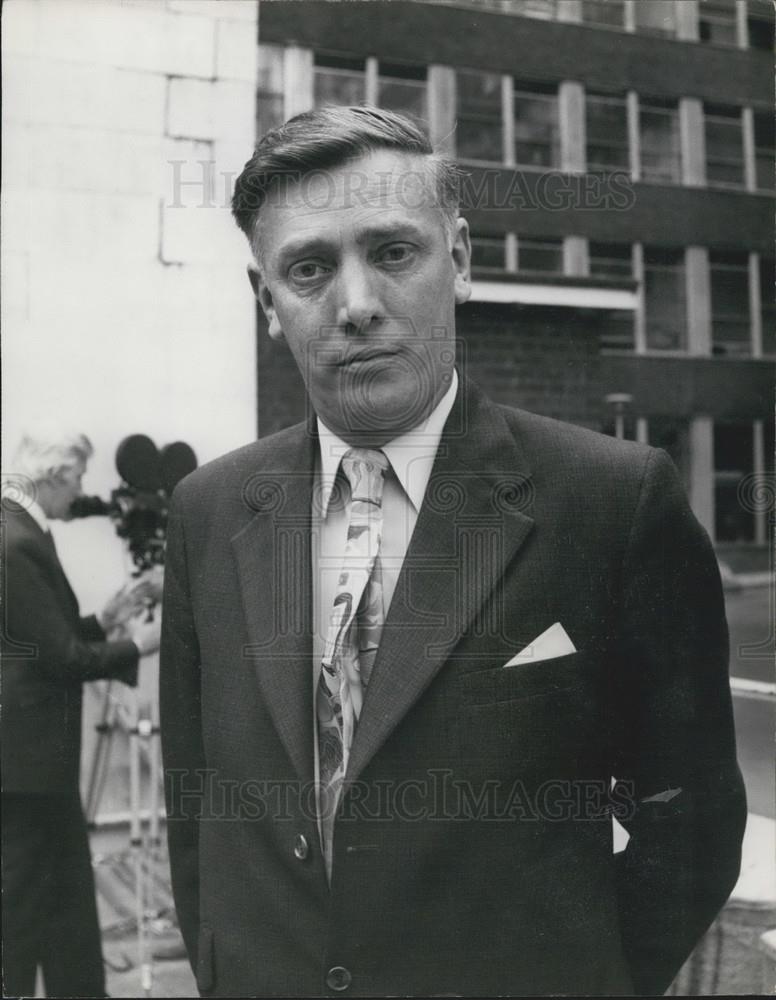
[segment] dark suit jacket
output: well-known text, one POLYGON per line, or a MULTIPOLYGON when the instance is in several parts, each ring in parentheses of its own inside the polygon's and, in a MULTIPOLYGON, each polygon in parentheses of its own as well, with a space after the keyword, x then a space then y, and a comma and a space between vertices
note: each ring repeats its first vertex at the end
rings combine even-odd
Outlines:
POLYGON ((137 681, 138 649, 131 641, 108 642, 95 616, 80 618, 77 600, 67 580, 51 539, 22 508, 3 502, 3 599, 4 615, 2 685, 2 791, 18 793, 71 793, 78 790, 81 734, 82 682, 113 677, 132 685, 137 681))
POLYGON ((451 412, 391 607, 352 748, 345 792, 335 829, 333 882, 327 887, 309 784, 313 778, 313 695, 311 655, 310 510, 316 440, 309 427, 297 426, 235 452, 193 473, 177 489, 170 524, 163 623, 161 701, 173 883, 181 925, 201 990, 216 995, 334 995, 337 974, 353 995, 663 992, 736 883, 746 810, 736 758, 727 669, 727 635, 718 569, 708 538, 690 511, 672 463, 662 452, 493 404, 468 384, 451 412), (578 652, 555 659, 502 666, 554 622, 562 623, 578 652), (625 852, 613 855, 611 818, 604 810, 612 777, 630 842, 625 852))

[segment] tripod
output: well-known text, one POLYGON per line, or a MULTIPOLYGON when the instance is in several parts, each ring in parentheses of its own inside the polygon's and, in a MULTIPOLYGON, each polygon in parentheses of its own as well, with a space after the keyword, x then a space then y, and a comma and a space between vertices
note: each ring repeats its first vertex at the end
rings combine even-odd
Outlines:
POLYGON ((129 817, 130 833, 129 846, 134 886, 134 923, 137 935, 137 965, 140 971, 143 996, 151 996, 153 981, 153 954, 149 944, 150 923, 160 912, 158 893, 159 889, 161 778, 158 708, 152 699, 142 704, 138 689, 128 690, 128 701, 120 700, 114 692, 112 682, 108 681, 104 692, 99 721, 96 725, 97 741, 87 784, 85 812, 90 829, 95 829, 98 809, 104 793, 115 735, 119 731, 126 733, 129 741, 129 817), (144 796, 147 804, 146 809, 141 808, 144 796))

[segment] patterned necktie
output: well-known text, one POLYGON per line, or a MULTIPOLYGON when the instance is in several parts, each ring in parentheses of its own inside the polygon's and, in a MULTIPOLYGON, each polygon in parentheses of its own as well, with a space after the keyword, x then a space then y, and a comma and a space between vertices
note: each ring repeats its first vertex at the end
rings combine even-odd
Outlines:
POLYGON ((319 753, 319 806, 327 873, 331 873, 334 816, 365 689, 376 653, 384 618, 379 550, 382 530, 382 492, 388 461, 382 452, 368 449, 351 449, 342 457, 341 466, 351 486, 351 507, 343 565, 338 579, 321 666, 316 699, 319 753))

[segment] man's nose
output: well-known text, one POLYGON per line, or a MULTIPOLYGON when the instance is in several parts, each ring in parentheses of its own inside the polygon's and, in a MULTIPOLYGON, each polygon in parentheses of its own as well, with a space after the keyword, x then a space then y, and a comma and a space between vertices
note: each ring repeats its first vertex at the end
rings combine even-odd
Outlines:
POLYGON ((352 261, 342 264, 338 277, 338 299, 337 324, 351 332, 364 332, 373 322, 382 318, 383 312, 375 276, 365 261, 352 261))

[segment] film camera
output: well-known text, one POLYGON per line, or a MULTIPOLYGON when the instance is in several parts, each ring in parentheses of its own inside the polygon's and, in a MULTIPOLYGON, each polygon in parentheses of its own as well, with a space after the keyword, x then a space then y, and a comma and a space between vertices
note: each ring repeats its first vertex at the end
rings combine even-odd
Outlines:
POLYGON ((135 434, 123 439, 117 449, 115 459, 116 468, 122 481, 121 485, 112 491, 108 500, 95 496, 77 498, 71 507, 72 517, 107 516, 111 518, 118 536, 126 542, 135 567, 135 576, 164 562, 164 549, 169 501, 173 489, 182 478, 197 467, 196 455, 189 445, 180 441, 166 445, 160 450, 147 435, 135 434))

